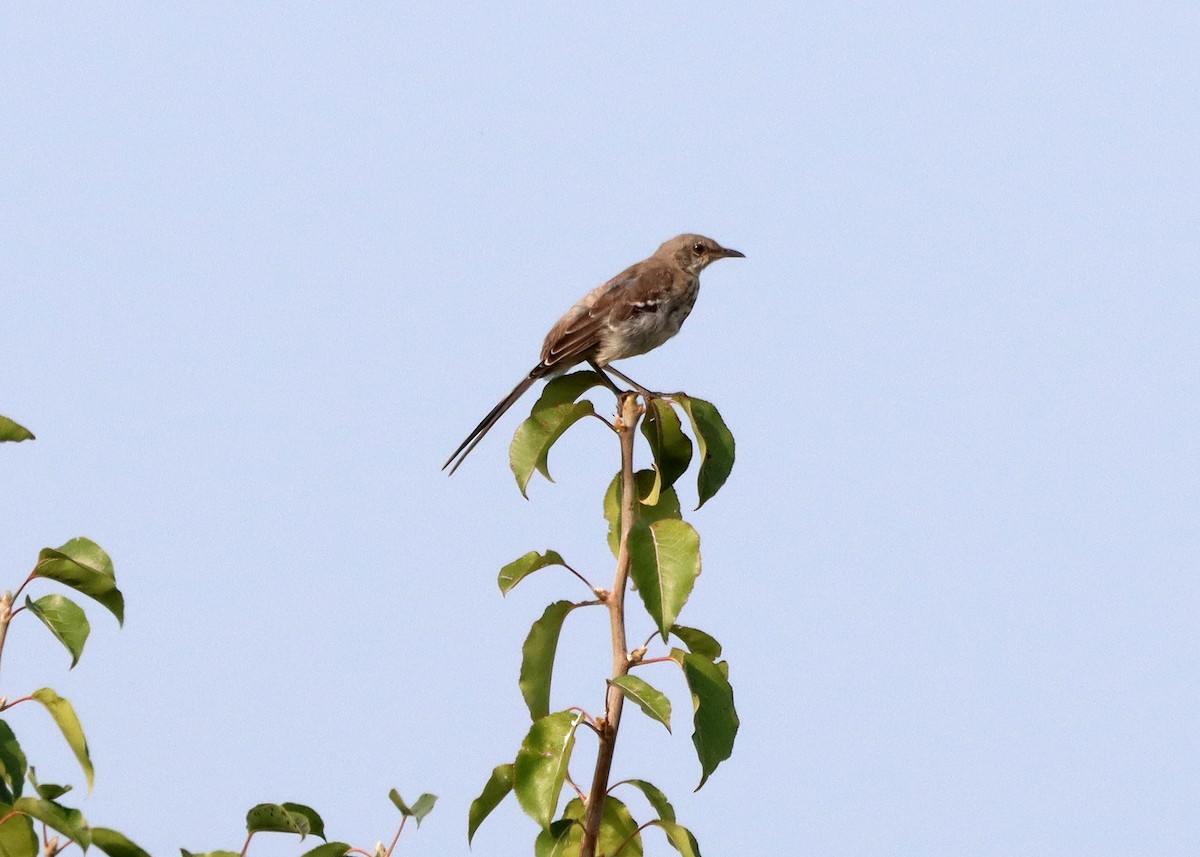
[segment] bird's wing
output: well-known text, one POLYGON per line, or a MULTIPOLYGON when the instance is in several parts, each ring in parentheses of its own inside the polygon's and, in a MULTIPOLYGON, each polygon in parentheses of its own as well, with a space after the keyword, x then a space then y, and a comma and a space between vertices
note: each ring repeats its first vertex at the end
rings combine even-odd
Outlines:
POLYGON ((572 365, 592 357, 601 344, 601 337, 609 326, 624 320, 640 311, 652 310, 670 283, 670 270, 647 259, 633 266, 590 292, 558 321, 547 335, 541 353, 542 365, 549 369, 559 364, 572 365))

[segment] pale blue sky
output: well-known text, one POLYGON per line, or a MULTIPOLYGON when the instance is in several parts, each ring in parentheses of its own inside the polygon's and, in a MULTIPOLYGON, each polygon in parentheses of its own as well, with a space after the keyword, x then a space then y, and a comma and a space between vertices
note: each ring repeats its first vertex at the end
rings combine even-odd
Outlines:
MULTIPOLYGON (((111 552, 129 604, 125 630, 94 609, 94 637, 78 668, 29 620, 13 625, 0 690, 9 695, 48 683, 78 703, 99 773, 85 812, 160 853, 240 846, 244 810, 257 801, 298 800, 318 808, 333 835, 367 846, 394 830, 387 789, 440 794, 437 810, 399 855, 465 854, 466 809, 494 765, 512 758, 527 721, 516 683, 521 640, 547 601, 579 594, 569 578, 546 574, 502 601, 494 584, 498 567, 528 550, 553 547, 600 579, 610 573, 599 502, 617 454, 597 424, 580 424, 551 456, 556 478, 520 499, 505 462, 514 411, 450 481, 437 468, 465 433, 534 362, 544 331, 580 295, 680 231, 700 231, 748 255, 710 268, 696 310, 676 341, 624 367, 641 381, 715 401, 738 439, 738 462, 727 488, 691 520, 702 534, 705 572, 683 617, 725 643, 743 726, 733 755, 699 793, 682 682, 667 669, 649 676, 676 695, 676 736, 631 715, 615 770, 659 783, 708 854, 916 855, 1192 855, 1200 838, 1200 360, 1200 59, 1200 8, 1193 3, 624 3, 596 4, 121 4, 40 3, 4 11, 1 33, 0 410, 36 431, 37 443, 3 447, 2 587, 17 585, 41 546, 88 534, 111 552)), ((607 656, 603 616, 571 616, 554 704, 597 706, 607 656)), ((42 715, 17 709, 12 722, 48 781, 76 776, 42 715)), ((510 801, 480 831, 474 854, 529 853, 535 827, 510 801)), ((298 854, 295 844, 262 840, 251 855, 298 854)))

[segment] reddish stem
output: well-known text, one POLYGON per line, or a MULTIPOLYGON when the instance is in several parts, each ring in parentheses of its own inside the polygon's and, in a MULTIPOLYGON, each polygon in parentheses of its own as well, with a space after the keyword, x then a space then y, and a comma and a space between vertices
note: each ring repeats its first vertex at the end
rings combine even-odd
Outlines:
POLYGON ((610 422, 598 413, 593 412, 588 416, 594 416, 615 432, 617 431, 616 426, 610 422))
POLYGON ((644 824, 639 827, 625 839, 619 847, 613 853, 610 857, 617 857, 624 848, 632 839, 650 826, 654 825, 654 821, 652 821, 644 824))
POLYGON ((662 657, 649 658, 645 658, 641 660, 636 664, 634 666, 658 663, 667 662, 674 662, 673 658, 669 656, 660 656, 662 657))
POLYGON ((32 696, 26 696, 5 704, 0 710, 1 712, 9 709, 20 703, 30 701, 34 699, 32 696))
POLYGON ((600 733, 601 729, 600 725, 590 714, 580 707, 576 706, 573 706, 566 710, 577 712, 581 715, 584 723, 598 733, 600 733))
POLYGON ((596 589, 584 576, 572 567, 564 562, 563 566, 574 575, 588 587, 588 589, 594 593, 596 589))
POLYGON ((632 781, 628 780, 622 780, 617 782, 610 785, 607 792, 609 795, 615 789, 621 785, 628 784, 632 781))
POLYGON ((388 857, 390 857, 395 847, 408 819, 407 815, 402 817, 400 825, 394 838, 386 853, 388 857))
POLYGON ((13 595, 12 601, 15 602, 25 587, 37 577, 36 572, 31 572, 26 579, 16 591, 13 595))
POLYGON ((568 775, 567 781, 577 794, 581 802, 586 802, 586 796, 575 782, 568 775))

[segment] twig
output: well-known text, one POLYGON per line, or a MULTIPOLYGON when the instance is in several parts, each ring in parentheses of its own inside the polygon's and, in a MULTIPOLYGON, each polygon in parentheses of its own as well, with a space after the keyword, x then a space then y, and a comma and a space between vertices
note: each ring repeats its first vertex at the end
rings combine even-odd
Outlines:
POLYGON ((597 732, 598 735, 602 733, 600 724, 587 712, 582 708, 578 706, 572 706, 566 710, 576 712, 581 715, 583 723, 597 732))
MULTIPOLYGON (((636 426, 643 412, 635 394, 626 392, 620 398, 616 427, 620 438, 622 467, 621 534, 613 586, 606 601, 610 614, 613 661, 612 679, 627 675, 630 666, 625 626, 624 603, 631 562, 629 538, 633 526, 637 500, 633 458, 636 426)), ((618 686, 610 684, 607 692, 605 717, 597 723, 600 727, 596 765, 586 807, 580 857, 595 857, 607 788, 623 706, 624 695, 618 686)))
POLYGON ((646 829, 654 824, 654 820, 641 825, 635 831, 628 835, 618 848, 612 853, 611 857, 617 857, 630 841, 646 829))
POLYGON ((593 413, 588 416, 594 416, 607 426, 611 430, 615 432, 618 430, 614 424, 605 418, 601 415, 597 413, 593 413))
POLYGON ((10 622, 14 614, 12 608, 15 598, 14 594, 6 591, 0 597, 0 657, 2 657, 5 639, 10 622))
POLYGON ((408 817, 406 814, 402 819, 400 825, 394 838, 386 853, 388 857, 390 857, 395 847, 407 821, 408 817))
POLYGON ((11 702, 5 701, 0 705, 0 712, 7 710, 21 703, 33 700, 35 698, 31 696, 22 697, 12 701, 11 702))
POLYGON ((575 782, 570 776, 569 771, 566 780, 568 783, 578 796, 581 802, 586 802, 587 797, 586 796, 575 782))
POLYGON ((26 579, 14 594, 10 600, 10 604, 16 600, 27 585, 36 578, 36 571, 30 573, 26 579))
POLYGON ((644 665, 658 663, 671 662, 675 660, 669 656, 660 656, 662 657, 646 658, 639 661, 636 665, 644 665))
POLYGON ((562 565, 588 587, 589 590, 595 593, 596 589, 587 578, 567 563, 563 562, 562 565))

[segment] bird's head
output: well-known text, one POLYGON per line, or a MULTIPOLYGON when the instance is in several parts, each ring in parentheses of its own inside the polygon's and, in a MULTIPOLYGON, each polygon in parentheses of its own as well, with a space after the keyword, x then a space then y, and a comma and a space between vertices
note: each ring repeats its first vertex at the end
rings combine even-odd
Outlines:
POLYGON ((732 257, 744 258, 744 254, 739 251, 725 248, 712 239, 701 235, 688 233, 680 235, 664 243, 656 255, 663 255, 672 259, 691 274, 697 274, 715 260, 732 257))

